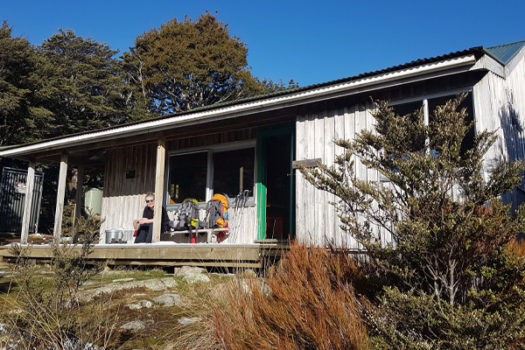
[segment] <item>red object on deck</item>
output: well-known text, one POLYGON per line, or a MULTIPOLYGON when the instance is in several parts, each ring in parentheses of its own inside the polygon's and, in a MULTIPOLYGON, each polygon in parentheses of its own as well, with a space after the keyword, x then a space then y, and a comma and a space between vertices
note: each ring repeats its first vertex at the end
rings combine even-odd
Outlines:
MULTIPOLYGON (((222 238, 227 235, 228 231, 222 231, 217 234, 217 243, 220 243, 222 238)), ((225 228, 229 228, 228 223, 228 221, 224 227, 225 228)))
POLYGON ((192 232, 192 234, 191 243, 194 244, 196 243, 196 232, 192 232))

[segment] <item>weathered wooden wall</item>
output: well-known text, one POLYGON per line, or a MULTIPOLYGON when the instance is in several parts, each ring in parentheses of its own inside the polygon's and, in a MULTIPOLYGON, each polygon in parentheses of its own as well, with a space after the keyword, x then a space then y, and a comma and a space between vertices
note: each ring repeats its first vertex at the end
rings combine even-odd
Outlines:
MULTIPOLYGON (((104 221, 101 227, 101 233, 105 232, 106 229, 114 229, 118 228, 127 229, 133 229, 133 220, 141 217, 145 205, 144 201, 146 192, 154 192, 155 167, 156 157, 154 144, 145 144, 112 149, 107 153, 104 175, 104 185, 101 217, 104 221), (134 178, 126 178, 126 172, 135 171, 134 178)), ((105 236, 101 234, 102 241, 105 236)))
POLYGON ((229 213, 229 226, 230 228, 229 237, 223 242, 228 243, 253 243, 257 237, 257 227, 256 206, 241 208, 230 208, 229 213))
MULTIPOLYGON (((419 85, 417 89, 400 88, 394 91, 380 92, 379 97, 394 102, 409 99, 422 100, 428 96, 439 96, 452 95, 472 88, 474 108, 474 115, 476 131, 487 130, 496 131, 497 141, 485 157, 485 170, 487 174, 496 163, 502 160, 512 160, 525 159, 525 49, 514 62, 507 65, 505 78, 490 72, 473 72, 454 80, 448 79, 443 82, 439 80, 425 84, 419 85)), ((342 151, 335 146, 332 140, 341 138, 352 139, 362 130, 373 130, 374 124, 370 105, 356 102, 348 102, 343 108, 341 103, 335 104, 326 103, 323 107, 315 106, 298 115, 296 121, 296 160, 320 159, 325 165, 332 165, 336 155, 342 151)), ((337 200, 333 195, 317 190, 304 179, 300 172, 296 172, 296 237, 301 241, 319 245, 333 242, 339 245, 344 244, 350 248, 359 248, 354 239, 346 235, 340 228, 340 222, 334 209, 329 203, 337 200)), ((356 158, 354 170, 357 178, 368 181, 378 181, 378 173, 365 167, 356 158)), ((525 201, 525 185, 503 198, 515 204, 525 201)), ((378 233, 383 242, 388 242, 392 238, 384 231, 378 233)))
MULTIPOLYGON (((342 108, 333 108, 327 107, 323 110, 311 110, 297 117, 296 128, 296 160, 319 159, 326 165, 333 165, 336 155, 341 154, 343 150, 334 144, 334 139, 353 139, 357 133, 365 129, 372 130, 374 121, 369 105, 357 104, 342 108)), ((344 244, 350 248, 358 248, 357 242, 341 230, 340 221, 333 205, 328 203, 337 201, 335 196, 316 189, 304 179, 301 173, 296 171, 296 237, 301 241, 323 246, 328 242, 332 242, 338 245, 344 244)), ((379 173, 368 169, 356 158, 354 171, 358 178, 370 181, 377 181, 379 173)), ((384 239, 390 239, 387 237, 380 237, 384 239)))
MULTIPOLYGON (((474 86, 473 92, 476 128, 477 132, 484 130, 495 131, 498 139, 488 152, 484 160, 485 164, 485 173, 488 174, 495 164, 502 160, 509 161, 525 159, 525 59, 523 52, 515 57, 506 67, 506 77, 504 78, 490 72, 474 86)), ((511 201, 515 206, 525 200, 524 186, 503 197, 505 201, 511 201)))

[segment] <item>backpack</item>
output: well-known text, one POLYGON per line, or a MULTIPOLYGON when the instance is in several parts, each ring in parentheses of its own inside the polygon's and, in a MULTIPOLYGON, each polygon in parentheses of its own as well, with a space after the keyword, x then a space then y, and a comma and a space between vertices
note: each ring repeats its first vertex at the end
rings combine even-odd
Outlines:
POLYGON ((214 194, 212 198, 208 201, 206 211, 206 217, 204 221, 205 228, 221 228, 228 227, 228 208, 229 204, 228 199, 225 195, 219 194, 214 194))
POLYGON ((174 220, 171 220, 169 224, 171 230, 175 231, 186 230, 190 230, 198 226, 199 216, 198 204, 197 200, 192 198, 186 198, 182 203, 179 209, 175 212, 174 216, 174 220))

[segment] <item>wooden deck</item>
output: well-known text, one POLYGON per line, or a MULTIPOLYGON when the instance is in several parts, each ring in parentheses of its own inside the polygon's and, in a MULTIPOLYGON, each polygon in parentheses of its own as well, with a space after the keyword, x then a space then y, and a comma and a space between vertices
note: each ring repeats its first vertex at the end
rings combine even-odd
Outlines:
MULTIPOLYGON (((179 266, 225 267, 240 268, 261 268, 279 259, 282 251, 287 246, 274 243, 261 243, 259 244, 156 244, 135 244, 131 245, 123 244, 95 245, 89 258, 95 261, 104 261, 111 265, 122 265, 179 266)), ((31 245, 26 255, 38 263, 48 262, 53 258, 51 245, 31 245)), ((8 246, 0 246, 0 264, 13 261, 15 257, 8 246)), ((75 246, 70 249, 80 251, 80 246, 75 246)))

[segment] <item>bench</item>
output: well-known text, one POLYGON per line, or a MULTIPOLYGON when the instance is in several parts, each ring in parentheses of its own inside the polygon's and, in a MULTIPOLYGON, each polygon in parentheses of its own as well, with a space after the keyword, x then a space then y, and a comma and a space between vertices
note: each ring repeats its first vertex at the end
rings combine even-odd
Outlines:
POLYGON ((171 240, 177 235, 184 234, 188 235, 192 234, 191 243, 196 243, 196 238, 197 234, 206 234, 206 243, 217 243, 217 237, 219 233, 229 231, 229 228, 211 228, 209 229, 199 228, 189 231, 191 230, 172 231, 168 231, 161 233, 161 240, 171 240))

